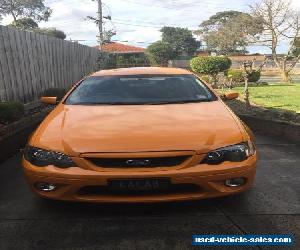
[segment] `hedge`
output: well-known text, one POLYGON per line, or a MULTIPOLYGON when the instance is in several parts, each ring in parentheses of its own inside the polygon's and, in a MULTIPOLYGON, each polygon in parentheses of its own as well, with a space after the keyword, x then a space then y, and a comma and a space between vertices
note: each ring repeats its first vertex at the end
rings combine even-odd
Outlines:
POLYGON ((199 74, 215 76, 219 73, 228 70, 231 66, 232 62, 231 61, 228 57, 218 56, 210 56, 206 57, 196 57, 191 60, 191 67, 193 71, 199 74))
POLYGON ((235 82, 241 83, 239 82, 244 82, 244 77, 243 70, 229 69, 226 73, 227 77, 229 77, 235 82))
MULTIPOLYGON (((229 69, 226 73, 227 76, 232 78, 234 82, 244 82, 244 71, 242 70, 233 69, 229 69)), ((249 79, 249 82, 256 82, 260 80, 261 75, 260 71, 253 70, 253 72, 252 73, 248 75, 249 79)))
POLYGON ((24 115, 24 106, 22 103, 16 102, 1 102, 0 105, 0 122, 12 122, 17 120, 24 115))
POLYGON ((248 77, 249 77, 249 82, 257 82, 259 81, 261 76, 261 72, 259 71, 254 70, 248 77))

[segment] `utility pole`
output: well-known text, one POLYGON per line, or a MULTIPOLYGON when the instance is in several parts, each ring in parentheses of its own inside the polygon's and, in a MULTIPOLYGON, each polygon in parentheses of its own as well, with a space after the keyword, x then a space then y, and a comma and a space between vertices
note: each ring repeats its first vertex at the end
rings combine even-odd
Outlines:
MULTIPOLYGON (((104 29, 103 25, 104 25, 103 19, 112 20, 111 15, 103 16, 103 11, 102 9, 103 5, 102 0, 94 0, 92 1, 97 1, 98 5, 97 17, 89 16, 86 18, 94 22, 98 27, 98 32, 99 32, 97 37, 98 37, 99 46, 99 50, 102 50, 104 42, 106 42, 103 40, 107 39, 103 36, 108 32, 105 32, 104 29)), ((117 33, 111 30, 109 31, 112 37, 114 35, 117 33)))
POLYGON ((102 50, 103 40, 103 21, 102 4, 102 0, 98 0, 98 20, 99 36, 99 49, 102 50))

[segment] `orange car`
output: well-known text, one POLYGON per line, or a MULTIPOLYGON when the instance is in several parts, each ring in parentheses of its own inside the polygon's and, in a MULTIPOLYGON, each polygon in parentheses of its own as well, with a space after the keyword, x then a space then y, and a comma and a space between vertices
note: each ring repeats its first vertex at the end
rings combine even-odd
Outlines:
MULTIPOLYGON (((154 202, 188 200, 230 195, 248 190, 252 185, 255 177, 257 157, 252 133, 232 112, 222 101, 236 98, 238 94, 232 93, 220 97, 202 81, 189 71, 180 69, 148 67, 99 71, 84 79, 73 87, 41 124, 31 137, 25 150, 23 160, 25 175, 32 190, 39 195, 46 198, 61 200, 93 202, 154 202)), ((43 97, 42 101, 49 104, 57 104, 56 97, 43 97)))

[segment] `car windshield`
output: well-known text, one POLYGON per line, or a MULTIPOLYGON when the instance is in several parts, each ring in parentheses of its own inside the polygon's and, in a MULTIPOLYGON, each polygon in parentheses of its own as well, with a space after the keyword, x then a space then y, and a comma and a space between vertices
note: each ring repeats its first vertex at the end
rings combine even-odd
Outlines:
POLYGON ((181 103, 198 102, 211 101, 215 100, 215 97, 209 89, 198 79, 194 75, 188 74, 186 75, 143 75, 121 76, 100 76, 90 77, 81 82, 72 92, 66 100, 64 104, 73 105, 101 105, 121 105, 164 104, 181 103))

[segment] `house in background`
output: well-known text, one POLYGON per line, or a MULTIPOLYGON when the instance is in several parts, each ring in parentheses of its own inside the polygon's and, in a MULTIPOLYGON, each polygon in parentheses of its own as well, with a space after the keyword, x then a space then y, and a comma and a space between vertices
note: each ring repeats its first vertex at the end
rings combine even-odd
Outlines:
MULTIPOLYGON (((245 62, 252 62, 253 60, 254 66, 254 67, 257 66, 261 65, 265 61, 266 55, 256 54, 247 54, 245 55, 237 55, 229 56, 232 62, 232 68, 243 68, 244 61, 245 62)), ((265 68, 266 66, 270 67, 274 67, 275 66, 273 61, 271 60, 266 63, 265 68)))
MULTIPOLYGON (((279 69, 272 58, 272 54, 264 54, 266 55, 258 54, 245 54, 247 55, 243 55, 229 56, 229 57, 232 61, 232 68, 243 68, 243 63, 246 62, 253 61, 254 65, 254 67, 257 67, 264 63, 263 70, 271 70, 276 71, 279 69), (266 58, 267 60, 268 61, 264 62, 266 58)), ((284 54, 278 54, 278 58, 283 58, 287 56, 284 54)), ((295 69, 299 69, 300 67, 300 63, 297 63, 295 67, 295 69)))
MULTIPOLYGON (((231 67, 235 69, 242 69, 245 62, 253 62, 254 67, 258 67, 259 66, 264 63, 263 67, 263 69, 273 70, 271 69, 277 70, 277 66, 276 65, 272 59, 272 55, 252 54, 246 54, 244 55, 236 55, 228 56, 231 60, 232 61, 232 65, 231 67), (264 62, 266 57, 268 59, 265 63, 264 62)), ((190 68, 190 60, 173 60, 169 61, 169 66, 171 67, 190 68)), ((208 56, 215 56, 215 54, 207 51, 198 51, 197 56, 207 57, 208 56)))
MULTIPOLYGON (((114 42, 109 42, 102 45, 102 51, 108 53, 114 58, 116 65, 115 65, 117 68, 124 67, 149 66, 149 63, 147 58, 145 54, 145 49, 140 47, 114 42)), ((99 46, 94 46, 95 48, 99 48, 99 46)))

